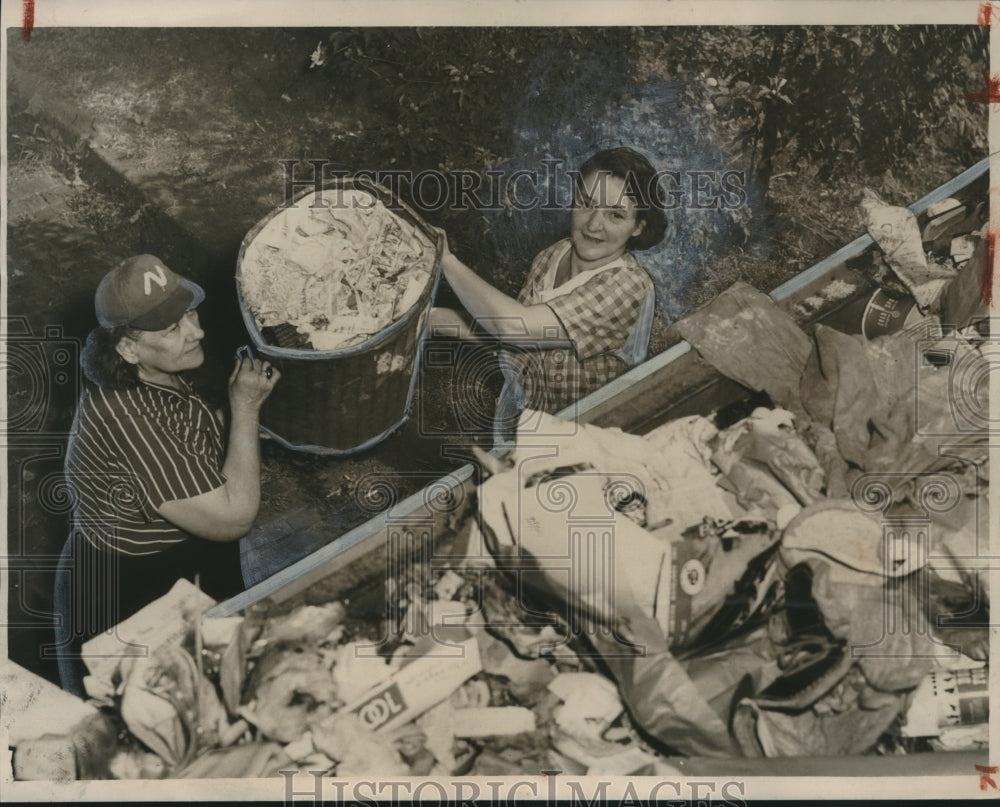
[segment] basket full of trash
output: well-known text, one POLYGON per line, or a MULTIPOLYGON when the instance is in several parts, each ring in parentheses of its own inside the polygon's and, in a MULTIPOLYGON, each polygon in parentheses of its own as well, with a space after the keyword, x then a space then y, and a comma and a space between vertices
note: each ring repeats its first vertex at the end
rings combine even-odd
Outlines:
POLYGON ((239 253, 236 280, 241 313, 256 351, 279 369, 283 377, 261 410, 261 430, 287 448, 321 454, 346 455, 366 450, 389 435, 406 421, 414 390, 428 314, 440 273, 440 237, 419 215, 385 188, 358 178, 342 178, 319 189, 307 190, 269 214, 246 234, 239 253))

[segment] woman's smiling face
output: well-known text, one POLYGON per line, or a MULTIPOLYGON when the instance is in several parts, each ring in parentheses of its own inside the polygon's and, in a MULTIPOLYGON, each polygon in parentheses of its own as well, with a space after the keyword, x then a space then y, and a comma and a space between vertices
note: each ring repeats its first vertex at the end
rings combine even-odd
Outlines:
POLYGON ((597 268, 621 256, 625 251, 628 240, 642 231, 643 223, 638 221, 636 207, 633 199, 625 194, 626 184, 623 179, 607 172, 595 172, 583 177, 574 197, 571 226, 571 240, 579 269, 597 268))

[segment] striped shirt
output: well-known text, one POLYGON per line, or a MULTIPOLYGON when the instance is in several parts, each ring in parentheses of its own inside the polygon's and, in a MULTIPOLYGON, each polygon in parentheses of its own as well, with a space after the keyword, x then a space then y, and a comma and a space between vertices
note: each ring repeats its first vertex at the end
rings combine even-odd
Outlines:
POLYGON ((208 405, 185 384, 184 392, 142 381, 136 388, 119 391, 89 386, 81 396, 68 444, 65 471, 74 502, 73 524, 94 546, 128 555, 151 555, 186 540, 190 535, 160 516, 156 509, 166 502, 190 498, 213 490, 226 483, 221 471, 224 459, 221 422, 208 405))

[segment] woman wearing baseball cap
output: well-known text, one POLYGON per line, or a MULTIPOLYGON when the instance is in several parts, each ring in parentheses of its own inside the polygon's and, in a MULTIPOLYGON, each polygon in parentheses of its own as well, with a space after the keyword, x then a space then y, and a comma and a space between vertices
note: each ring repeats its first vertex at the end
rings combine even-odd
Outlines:
POLYGON ((74 504, 72 528, 56 574, 57 648, 62 686, 83 696, 81 644, 108 629, 169 590, 180 577, 199 578, 202 589, 218 600, 242 591, 238 539, 248 532, 257 514, 260 499, 258 413, 280 376, 265 361, 240 358, 229 379, 230 417, 226 434, 218 415, 193 390, 184 375, 204 362, 197 308, 204 298, 203 290, 148 254, 126 259, 101 280, 94 299, 99 327, 90 332, 80 360, 86 380, 68 443, 65 469, 74 504))

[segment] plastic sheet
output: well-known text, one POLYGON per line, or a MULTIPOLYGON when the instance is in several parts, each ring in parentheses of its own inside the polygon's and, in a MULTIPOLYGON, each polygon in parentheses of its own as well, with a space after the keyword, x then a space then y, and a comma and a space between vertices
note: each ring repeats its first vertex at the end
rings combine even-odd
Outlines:
POLYGON ((767 295, 742 282, 737 282, 704 307, 694 312, 676 324, 681 335, 714 367, 728 377, 754 390, 765 390, 773 401, 797 414, 801 409, 799 402, 799 379, 810 352, 809 339, 790 316, 777 307, 767 295))
POLYGON ((965 464, 956 459, 960 445, 969 462, 986 465, 986 433, 977 425, 988 412, 987 361, 977 347, 959 335, 943 336, 931 320, 916 329, 899 332, 868 342, 861 336, 844 334, 822 325, 816 327, 815 348, 801 377, 802 400, 809 415, 820 424, 832 428, 841 457, 865 472, 887 471, 894 475, 890 486, 898 490, 920 474, 965 464), (941 365, 927 357, 941 357, 941 365))

